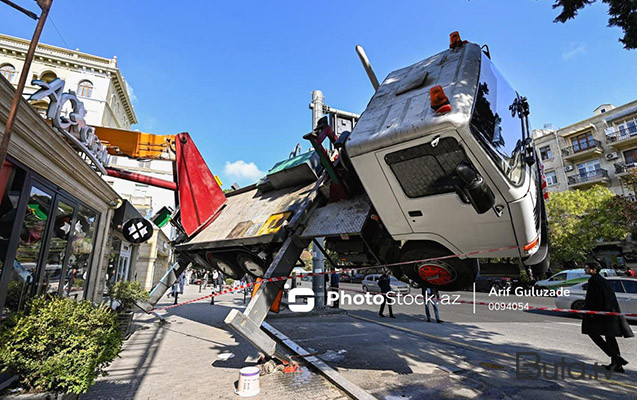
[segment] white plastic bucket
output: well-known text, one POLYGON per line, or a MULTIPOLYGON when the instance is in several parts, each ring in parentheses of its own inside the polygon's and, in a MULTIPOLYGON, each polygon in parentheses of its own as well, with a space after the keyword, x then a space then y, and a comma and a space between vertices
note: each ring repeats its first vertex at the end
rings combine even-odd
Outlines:
POLYGON ((235 393, 242 397, 248 397, 257 395, 260 391, 259 378, 260 371, 258 367, 251 366, 240 369, 240 374, 237 388, 235 391, 235 393))

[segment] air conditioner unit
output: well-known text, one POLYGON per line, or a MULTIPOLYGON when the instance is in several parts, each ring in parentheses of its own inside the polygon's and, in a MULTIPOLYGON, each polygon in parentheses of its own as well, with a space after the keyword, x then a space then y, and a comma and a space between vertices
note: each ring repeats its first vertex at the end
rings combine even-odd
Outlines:
POLYGON ((613 152, 605 155, 606 159, 610 161, 611 160, 613 160, 619 158, 619 156, 617 152, 613 152))
POLYGON ((568 165, 564 167, 564 170, 567 172, 573 171, 574 170, 574 166, 570 165, 568 165))

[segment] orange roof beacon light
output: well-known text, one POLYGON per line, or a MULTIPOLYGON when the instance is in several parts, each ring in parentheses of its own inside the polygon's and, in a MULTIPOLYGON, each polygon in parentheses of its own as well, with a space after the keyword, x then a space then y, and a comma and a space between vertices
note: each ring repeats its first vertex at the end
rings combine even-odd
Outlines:
POLYGON ((450 34, 450 43, 449 48, 454 49, 461 46, 465 43, 467 43, 467 41, 462 41, 460 35, 458 31, 455 31, 450 34))
POLYGON ((431 107, 435 112, 437 114, 443 114, 451 111, 451 106, 448 99, 441 86, 437 85, 430 89, 430 101, 431 107))

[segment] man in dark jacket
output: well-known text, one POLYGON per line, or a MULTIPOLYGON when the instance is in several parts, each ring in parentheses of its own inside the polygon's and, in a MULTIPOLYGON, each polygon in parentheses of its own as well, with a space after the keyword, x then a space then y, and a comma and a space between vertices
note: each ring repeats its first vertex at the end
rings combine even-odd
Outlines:
POLYGON ((380 276, 378 281, 378 285, 382 293, 384 298, 379 311, 379 316, 384 317, 384 313, 383 315, 385 304, 387 303, 390 318, 395 318, 393 314, 391 303, 388 303, 388 294, 391 290, 390 281, 390 277, 385 270, 381 276, 380 276))
MULTIPOLYGON (((619 347, 615 337, 634 337, 632 331, 624 316, 619 316, 589 315, 585 314, 582 323, 582 333, 587 334, 611 359, 611 363, 605 368, 618 372, 624 372, 623 366, 629 363, 621 357, 619 347)), ((600 275, 601 265, 596 262, 587 262, 585 265, 585 272, 590 275, 586 291, 585 306, 585 310, 602 311, 621 312, 613 289, 609 282, 600 275)))

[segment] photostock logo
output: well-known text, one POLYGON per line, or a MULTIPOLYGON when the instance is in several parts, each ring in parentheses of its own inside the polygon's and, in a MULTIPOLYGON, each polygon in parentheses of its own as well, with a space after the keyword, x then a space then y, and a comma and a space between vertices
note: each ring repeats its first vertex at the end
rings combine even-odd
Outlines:
POLYGON ((300 312, 298 313, 308 312, 312 311, 315 305, 314 292, 311 288, 294 288, 289 290, 288 295, 288 306, 291 312, 300 312), (302 299, 306 299, 306 302, 302 303, 296 303, 297 298, 302 299))

